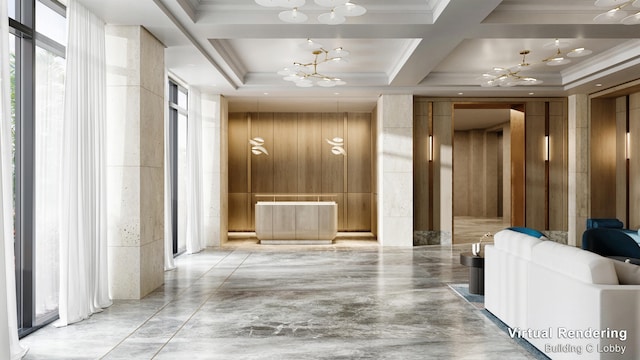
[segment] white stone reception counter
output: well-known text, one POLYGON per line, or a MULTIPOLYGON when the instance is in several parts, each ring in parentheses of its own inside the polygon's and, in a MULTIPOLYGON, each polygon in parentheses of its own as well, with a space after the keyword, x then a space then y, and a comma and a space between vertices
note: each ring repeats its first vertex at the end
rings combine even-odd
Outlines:
POLYGON ((255 208, 255 225, 256 235, 261 244, 331 244, 337 233, 338 222, 337 217, 337 203, 333 201, 257 201, 255 208))

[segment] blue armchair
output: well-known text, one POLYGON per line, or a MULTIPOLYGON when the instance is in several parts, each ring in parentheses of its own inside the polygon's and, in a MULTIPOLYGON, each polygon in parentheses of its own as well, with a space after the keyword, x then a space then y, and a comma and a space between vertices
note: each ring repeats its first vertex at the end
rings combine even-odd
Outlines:
POLYGON ((616 219, 587 219, 587 230, 583 233, 582 240, 582 248, 603 256, 614 257, 623 257, 640 259, 640 239, 638 232, 622 228, 624 224, 616 219))

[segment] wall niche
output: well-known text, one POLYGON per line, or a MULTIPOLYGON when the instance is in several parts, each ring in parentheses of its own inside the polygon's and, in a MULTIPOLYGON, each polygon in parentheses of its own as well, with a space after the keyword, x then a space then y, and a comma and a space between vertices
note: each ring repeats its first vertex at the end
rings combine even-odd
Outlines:
POLYGON ((255 203, 259 200, 271 200, 268 195, 282 195, 276 200, 312 200, 321 195, 323 200, 335 200, 338 205, 338 231, 371 232, 372 225, 372 163, 373 151, 371 113, 305 113, 277 112, 241 113, 229 113, 229 232, 255 231, 255 203))

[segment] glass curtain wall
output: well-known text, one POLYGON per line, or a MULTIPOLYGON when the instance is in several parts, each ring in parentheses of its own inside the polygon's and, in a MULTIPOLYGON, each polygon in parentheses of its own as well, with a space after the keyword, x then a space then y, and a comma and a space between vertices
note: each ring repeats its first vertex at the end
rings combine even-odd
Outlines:
POLYGON ((173 249, 174 256, 180 254, 186 250, 186 198, 187 152, 188 97, 187 89, 170 79, 169 82, 169 93, 170 101, 169 105, 170 129, 171 185, 172 183, 171 196, 172 200, 171 202, 173 249))
POLYGON ((66 30, 66 8, 56 0, 9 0, 9 13, 12 36, 11 48, 12 118, 14 127, 14 203, 16 276, 18 312, 18 327, 22 336, 57 318, 59 278, 58 209, 58 192, 61 146, 61 123, 63 114, 64 96, 66 30))

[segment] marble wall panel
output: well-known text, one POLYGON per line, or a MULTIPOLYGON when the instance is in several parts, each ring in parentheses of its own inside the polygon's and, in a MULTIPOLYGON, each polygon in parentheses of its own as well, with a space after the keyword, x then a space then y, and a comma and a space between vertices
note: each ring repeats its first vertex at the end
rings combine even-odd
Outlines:
POLYGON ((117 85, 117 86, 107 86, 106 96, 108 100, 106 132, 107 132, 107 148, 106 161, 108 166, 139 166, 141 162, 141 153, 140 144, 141 140, 140 131, 140 109, 141 93, 139 87, 117 85))
POLYGON ((157 240, 164 238, 164 168, 144 167, 139 168, 140 176, 140 193, 139 198, 140 220, 140 245, 144 245, 157 240))
POLYGON ((139 132, 141 135, 138 141, 140 150, 140 166, 164 167, 164 102, 163 97, 150 92, 144 88, 140 88, 140 111, 139 120, 140 128, 139 132))
POLYGON ((165 68, 164 59, 164 52, 165 46, 147 30, 141 26, 139 29, 140 45, 139 49, 140 73, 140 83, 141 87, 160 97, 164 97, 164 88, 165 90, 164 75, 165 68))
POLYGON ((381 215, 378 221, 378 240, 384 246, 413 246, 413 112, 413 95, 383 95, 378 99, 376 121, 377 149, 376 153, 377 159, 378 208, 377 213, 381 215), (403 166, 395 167, 392 163, 400 160, 403 166))
POLYGON ((140 281, 139 298, 142 298, 149 294, 159 287, 164 283, 164 239, 159 239, 140 247, 140 281))
POLYGON ((141 260, 140 251, 141 247, 137 246, 110 246, 108 248, 108 258, 109 276, 110 294, 113 299, 140 299, 140 264, 141 260))
POLYGON ((111 246, 118 246, 133 247, 140 246, 141 242, 141 211, 140 207, 141 187, 141 179, 140 168, 135 167, 113 166, 107 167, 107 186, 108 236, 108 244, 111 246))
POLYGON ((141 81, 140 70, 141 62, 140 33, 142 28, 138 26, 105 25, 105 45, 107 56, 107 86, 141 86, 141 81))
POLYGON ((161 285, 164 273, 164 130, 164 89, 165 83, 163 45, 138 26, 110 26, 106 28, 107 76, 107 146, 108 159, 107 178, 109 258, 110 266, 110 285, 114 299, 138 299, 161 285), (148 86, 143 86, 142 76, 146 78, 148 86), (140 59, 144 59, 144 70, 141 69, 140 59))

